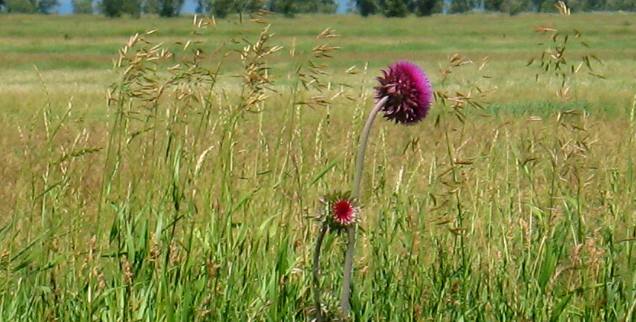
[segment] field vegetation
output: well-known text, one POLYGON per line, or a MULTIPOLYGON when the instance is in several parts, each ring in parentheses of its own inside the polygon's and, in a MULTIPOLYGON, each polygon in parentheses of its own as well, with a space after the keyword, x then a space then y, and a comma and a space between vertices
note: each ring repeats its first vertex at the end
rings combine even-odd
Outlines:
MULTIPOLYGON (((0 18, 0 216, 0 320, 291 321, 315 318, 311 293, 311 258, 323 194, 349 189, 359 132, 374 101, 375 78, 386 65, 401 58, 414 61, 429 73, 438 97, 426 121, 406 128, 383 121, 376 123, 367 156, 353 284, 353 319, 360 321, 482 320, 543 321, 588 320, 629 321, 636 318, 636 210, 635 185, 636 91, 633 78, 636 56, 634 14, 598 14, 566 15, 463 15, 395 20, 377 17, 331 16, 230 18, 217 21, 202 18, 142 19, 13 15, 0 18)), ((337 319, 337 304, 345 237, 328 233, 322 255, 324 312, 337 319)))

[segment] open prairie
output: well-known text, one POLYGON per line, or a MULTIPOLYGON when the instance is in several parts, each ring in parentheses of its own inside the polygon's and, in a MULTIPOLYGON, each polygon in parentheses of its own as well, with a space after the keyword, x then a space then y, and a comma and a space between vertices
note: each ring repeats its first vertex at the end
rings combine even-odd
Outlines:
MULTIPOLYGON (((360 132, 374 103, 376 79, 394 60, 412 60, 429 74, 436 98, 428 117, 409 127, 378 118, 373 126, 363 174, 351 305, 355 321, 494 320, 529 321, 630 321, 636 318, 636 193, 634 161, 636 157, 636 14, 597 13, 566 16, 542 14, 512 16, 479 14, 396 19, 349 16, 316 16, 209 19, 186 17, 171 19, 0 15, 0 241, 0 320, 120 321, 131 320, 307 321, 316 317, 312 292, 312 256, 321 219, 330 213, 320 199, 333 192, 350 190, 360 132)), ((346 234, 330 230, 323 243, 321 284, 324 316, 337 318, 346 234)))

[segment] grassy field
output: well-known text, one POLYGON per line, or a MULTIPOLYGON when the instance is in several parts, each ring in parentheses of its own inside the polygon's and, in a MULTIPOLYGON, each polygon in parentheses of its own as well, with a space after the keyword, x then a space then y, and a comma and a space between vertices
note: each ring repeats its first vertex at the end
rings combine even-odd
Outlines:
MULTIPOLYGON (((494 79, 491 85, 499 87, 494 99, 500 104, 543 101, 552 89, 548 83, 535 83, 535 69, 523 68, 530 58, 539 55, 543 47, 538 44, 547 40, 546 36, 535 32, 536 27, 549 26, 580 30, 591 49, 572 43, 568 50, 574 56, 584 51, 594 53, 606 62, 600 71, 609 76, 607 80, 591 84, 589 79, 583 79, 576 97, 607 109, 626 108, 631 102, 636 53, 636 25, 632 14, 587 14, 560 18, 550 15, 524 15, 513 17, 497 15, 439 16, 423 19, 413 17, 399 20, 389 20, 377 17, 363 19, 353 16, 307 16, 294 19, 273 19, 271 31, 276 34, 272 42, 285 47, 282 51, 270 58, 270 64, 276 71, 277 83, 285 82, 288 73, 293 70, 287 59, 289 50, 308 51, 314 46, 314 37, 327 27, 334 28, 340 37, 331 42, 340 48, 337 57, 328 64, 337 79, 342 78, 345 70, 354 65, 361 69, 368 62, 370 70, 375 71, 398 58, 414 60, 431 73, 434 80, 438 80, 438 70, 452 54, 461 53, 476 61, 489 56, 489 73, 494 79)), ((192 37, 191 16, 175 19, 144 18, 140 20, 130 19, 113 20, 98 16, 71 17, 3 16, 0 22, 0 77, 4 82, 0 90, 0 105, 9 106, 2 111, 30 110, 43 104, 43 95, 24 95, 24 93, 43 92, 45 84, 50 94, 48 99, 56 104, 65 106, 71 96, 78 108, 88 107, 90 111, 102 110, 105 87, 118 79, 112 69, 112 63, 117 51, 133 33, 157 29, 154 39, 176 49, 175 42, 194 38, 207 41, 206 51, 213 51, 228 45, 231 39, 246 36, 253 38, 261 27, 253 24, 239 24, 238 20, 222 21, 199 37, 192 37), (44 73, 40 76, 34 70, 34 66, 44 73)), ((240 69, 237 55, 226 57, 223 75, 237 74, 240 69)), ((219 58, 209 59, 211 65, 218 64, 219 58)), ((359 83, 360 77, 350 82, 359 83)))
MULTIPOLYGON (((350 188, 358 136, 373 101, 373 87, 381 68, 398 59, 414 60, 429 73, 438 98, 428 119, 409 128, 378 119, 372 133, 361 195, 362 217, 354 268, 352 307, 355 321, 492 320, 527 321, 630 321, 636 318, 636 210, 634 160, 636 148, 636 102, 633 73, 636 68, 636 16, 625 14, 589 14, 564 17, 553 15, 476 15, 394 19, 336 16, 266 17, 271 26, 234 18, 195 28, 191 18, 165 19, 152 18, 112 20, 100 17, 0 16, 0 179, 4 183, 0 188, 0 320, 138 321, 306 321, 315 317, 311 293, 311 259, 323 194, 350 188), (558 28, 557 45, 568 34, 562 71, 539 68, 540 54, 554 45, 550 32, 535 32, 538 27, 558 28)), ((329 233, 322 254, 324 312, 336 318, 345 236, 329 233)))

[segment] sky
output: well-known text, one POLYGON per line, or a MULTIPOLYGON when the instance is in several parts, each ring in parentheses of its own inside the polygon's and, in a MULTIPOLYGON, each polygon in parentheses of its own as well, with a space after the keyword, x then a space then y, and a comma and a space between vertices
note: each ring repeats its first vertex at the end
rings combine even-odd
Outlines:
MULTIPOLYGON (((71 14, 73 10, 72 5, 72 0, 59 0, 59 5, 57 9, 57 13, 63 15, 71 14)), ((189 13, 194 13, 196 8, 196 0, 185 0, 184 6, 182 9, 182 13, 188 14, 189 13)), ((338 6, 337 12, 342 13, 346 12, 347 6, 347 0, 337 0, 338 6)))

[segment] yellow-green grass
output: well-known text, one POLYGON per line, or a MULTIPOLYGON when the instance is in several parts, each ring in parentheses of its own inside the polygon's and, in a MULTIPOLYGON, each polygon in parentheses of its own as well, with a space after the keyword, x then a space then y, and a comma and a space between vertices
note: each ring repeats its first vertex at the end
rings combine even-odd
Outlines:
MULTIPOLYGON (((192 57, 178 48, 176 61, 168 60, 157 75, 147 71, 134 78, 121 78, 124 68, 112 72, 107 65, 132 32, 160 28, 148 41, 163 42, 171 49, 191 38, 188 19, 110 20, 98 17, 55 17, 3 16, 1 22, 23 22, 24 28, 2 24, 0 35, 24 49, 10 57, 29 57, 29 38, 56 47, 56 32, 64 31, 77 46, 57 48, 63 51, 85 46, 87 52, 105 51, 99 62, 68 67, 63 60, 38 66, 37 70, 15 58, 4 73, 1 89, 0 169, 3 182, 0 192, 0 320, 149 320, 288 321, 314 318, 311 292, 311 253, 318 225, 314 217, 321 207, 320 196, 335 190, 349 190, 359 130, 372 103, 372 88, 380 67, 398 58, 414 59, 430 73, 435 88, 450 97, 478 86, 489 94, 479 98, 484 108, 455 110, 438 99, 426 121, 409 127, 376 121, 366 162, 352 304, 355 317, 359 321, 484 320, 633 320, 636 289, 636 206, 633 163, 636 127, 631 71, 633 50, 630 15, 603 14, 566 17, 550 16, 456 16, 398 20, 350 17, 271 18, 273 37, 269 42, 286 48, 264 59, 271 68, 265 75, 275 81, 261 103, 252 103, 251 88, 236 77, 248 75, 237 55, 211 54, 204 67, 223 61, 218 84, 198 83, 193 71, 168 86, 156 105, 134 97, 147 94, 135 80, 157 88, 172 75, 163 68, 192 57), (580 30, 592 49, 571 46, 573 58, 592 51, 606 62, 593 68, 608 79, 598 79, 582 71, 572 79, 570 99, 555 97, 560 81, 544 73, 536 82, 537 67, 524 66, 545 47, 535 44, 546 39, 532 30, 541 25, 580 30), (455 68, 445 81, 439 72, 455 51, 469 56, 474 63, 455 68), (314 59, 310 48, 326 42, 343 48, 330 59, 314 59), (313 74, 325 87, 305 89, 300 81, 313 74), (337 29, 340 39, 314 39, 326 27, 337 29), (106 89, 115 81, 114 101, 106 108, 106 89), (309 69, 308 61, 326 65, 323 75, 309 69), (311 107, 302 104, 320 96, 326 103, 311 107), (483 56, 490 56, 488 65, 479 71, 483 56), (357 75, 344 72, 356 64, 357 75)), ((336 316, 344 237, 329 233, 322 257, 325 312, 336 316)), ((217 28, 206 31, 207 47, 244 48, 228 41, 242 32, 251 44, 263 26, 220 21, 217 28)))

